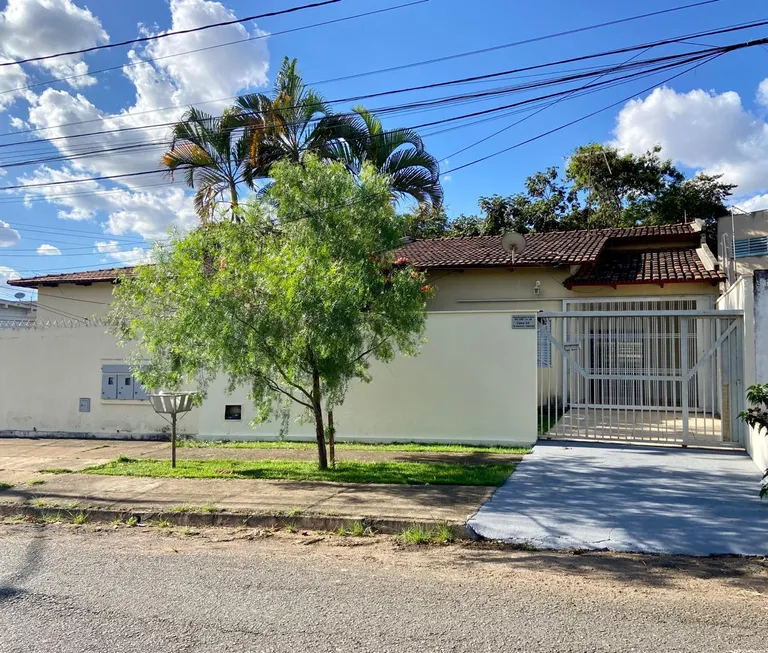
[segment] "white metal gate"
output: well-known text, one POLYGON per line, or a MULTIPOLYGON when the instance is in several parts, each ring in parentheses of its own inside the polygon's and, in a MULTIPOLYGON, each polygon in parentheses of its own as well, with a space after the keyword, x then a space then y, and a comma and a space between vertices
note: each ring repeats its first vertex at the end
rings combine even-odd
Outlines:
POLYGON ((598 311, 586 310, 539 314, 539 435, 551 438, 645 441, 665 443, 739 446, 741 429, 738 417, 743 401, 743 318, 740 311, 677 310, 598 311))

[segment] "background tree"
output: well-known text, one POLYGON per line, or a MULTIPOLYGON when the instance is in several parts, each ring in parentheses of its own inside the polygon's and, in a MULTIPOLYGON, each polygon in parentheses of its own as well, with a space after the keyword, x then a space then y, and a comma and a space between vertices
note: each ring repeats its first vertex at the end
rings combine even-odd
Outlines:
POLYGON ((428 238, 437 238, 445 235, 448 228, 448 218, 444 207, 427 204, 419 204, 402 215, 404 230, 404 236, 417 239, 428 238))
POLYGON ((274 182, 263 201, 247 205, 241 223, 223 222, 214 229, 201 229, 173 239, 169 247, 156 249, 157 265, 139 267, 133 279, 125 279, 116 289, 111 321, 122 342, 136 344, 137 377, 148 388, 174 388, 196 380, 204 391, 207 383, 220 372, 228 377, 231 388, 246 384, 261 422, 277 415, 288 405, 300 406, 303 416, 314 422, 320 468, 327 469, 324 412, 342 403, 349 383, 354 379, 369 380, 369 359, 391 360, 397 352, 417 354, 426 320, 425 305, 430 292, 423 275, 390 254, 398 245, 404 226, 390 202, 389 180, 365 164, 356 180, 341 163, 322 163, 314 156, 305 156, 302 164, 277 163, 271 172, 274 182))
POLYGON ((448 223, 448 231, 446 235, 453 237, 467 237, 483 235, 484 223, 483 219, 474 215, 470 215, 460 214, 459 216, 448 223))
POLYGON ((171 146, 160 160, 172 175, 180 169, 188 186, 197 189, 194 201, 196 211, 204 222, 211 219, 217 200, 227 198, 231 207, 232 216, 236 217, 236 209, 239 203, 238 186, 242 183, 252 187, 255 172, 249 162, 247 143, 242 139, 243 127, 242 118, 237 110, 229 109, 219 118, 190 107, 173 129, 171 146))
POLYGON ((593 143, 579 148, 571 155, 564 177, 572 183, 572 188, 584 198, 583 214, 587 223, 583 228, 675 224, 699 218, 716 227, 716 219, 728 214, 725 202, 736 186, 721 182, 721 175, 714 176, 699 174, 689 179, 668 159, 662 159, 660 145, 641 155, 622 154, 612 147, 593 143))
POLYGON ((478 204, 485 217, 463 215, 447 223, 444 235, 498 235, 510 230, 524 233, 671 224, 703 219, 712 248, 716 247, 715 239, 717 218, 729 214, 725 202, 736 186, 721 182, 721 176, 699 174, 689 179, 668 160, 660 158, 661 147, 656 147, 642 155, 624 154, 611 147, 593 143, 577 148, 570 158, 564 174, 555 166, 527 177, 524 191, 508 196, 481 196, 478 204))

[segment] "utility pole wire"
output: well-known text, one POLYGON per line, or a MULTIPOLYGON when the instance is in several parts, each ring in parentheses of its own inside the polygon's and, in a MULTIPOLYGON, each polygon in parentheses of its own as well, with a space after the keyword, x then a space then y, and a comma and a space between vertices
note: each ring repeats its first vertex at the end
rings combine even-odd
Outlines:
POLYGON ((196 27, 159 34, 146 36, 114 43, 101 45, 92 47, 17 60, 0 63, 0 67, 22 64, 81 54, 139 43, 153 41, 172 36, 193 33, 220 27, 247 22, 258 19, 294 13, 300 11, 324 6, 341 2, 343 0, 323 0, 323 1, 245 17, 196 27))

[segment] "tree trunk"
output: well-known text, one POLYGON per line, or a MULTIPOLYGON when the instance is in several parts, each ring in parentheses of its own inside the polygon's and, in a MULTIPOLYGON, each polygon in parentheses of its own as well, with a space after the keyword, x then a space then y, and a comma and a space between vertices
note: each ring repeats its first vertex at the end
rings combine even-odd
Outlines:
POLYGON ((236 210, 238 206, 238 198, 236 184, 231 180, 229 184, 230 188, 232 219, 233 222, 240 222, 240 217, 237 215, 236 210))
POLYGON ((313 384, 312 399, 315 423, 318 452, 318 461, 319 469, 324 470, 328 469, 328 463, 321 401, 320 380, 319 374, 317 370, 313 370, 313 384))
POLYGON ((336 465, 335 456, 335 431, 333 410, 329 408, 328 415, 328 439, 330 462, 331 468, 335 469, 336 465))

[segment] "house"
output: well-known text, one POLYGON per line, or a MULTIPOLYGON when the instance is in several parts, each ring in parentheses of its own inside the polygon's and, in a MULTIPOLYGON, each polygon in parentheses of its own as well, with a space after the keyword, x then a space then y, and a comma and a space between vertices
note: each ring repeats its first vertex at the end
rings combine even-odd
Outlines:
POLYGON ((8 301, 0 300, 0 328, 5 328, 36 319, 36 306, 34 302, 12 301, 8 301))
MULTIPOLYGON (((427 272, 436 292, 428 307, 427 342, 418 358, 399 357, 389 365, 372 364, 372 384, 352 384, 344 404, 335 411, 340 437, 359 440, 410 440, 529 445, 541 436, 741 445, 736 416, 742 390, 737 361, 742 327, 738 311, 714 312, 723 274, 705 243, 699 222, 680 225, 535 234, 526 235, 524 251, 506 252, 500 236, 430 239, 405 243, 397 253, 427 272)), ((133 270, 125 268, 40 276, 12 281, 13 286, 37 289, 39 319, 65 314, 77 318, 70 329, 13 330, 13 338, 0 336, 0 353, 17 369, 14 383, 0 389, 8 398, 0 409, 0 432, 20 434, 51 432, 143 437, 157 433, 158 422, 110 335, 106 335, 100 320, 108 310, 114 283, 133 270), (35 352, 31 361, 14 352, 35 352)), ((186 418, 185 430, 202 438, 278 438, 284 433, 280 422, 250 426, 255 413, 244 388, 228 394, 225 378, 214 381, 201 407, 186 418)), ((314 437, 310 425, 292 425, 290 437, 314 437)))
POLYGON ((718 220, 718 239, 719 259, 721 267, 728 277, 729 284, 734 282, 741 276, 751 275, 756 269, 768 269, 768 210, 748 212, 733 212, 728 216, 723 217, 718 220))

